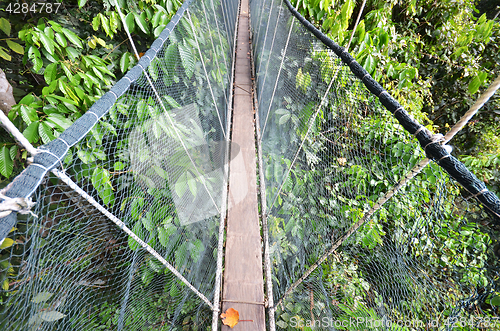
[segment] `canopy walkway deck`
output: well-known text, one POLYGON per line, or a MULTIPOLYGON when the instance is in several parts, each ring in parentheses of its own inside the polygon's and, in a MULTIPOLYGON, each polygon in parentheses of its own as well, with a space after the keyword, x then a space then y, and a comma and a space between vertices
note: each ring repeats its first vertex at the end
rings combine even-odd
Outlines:
MULTIPOLYGON (((262 265, 262 244, 260 232, 257 194, 255 132, 255 113, 252 103, 252 88, 250 54, 249 12, 248 0, 242 0, 240 9, 235 66, 233 121, 232 126, 232 145, 236 144, 241 148, 233 148, 231 157, 229 181, 229 208, 227 218, 227 231, 225 253, 225 265, 222 297, 223 311, 232 308, 239 311, 240 317, 244 322, 239 323, 232 329, 239 330, 257 331, 265 329, 264 289, 262 265)), ((229 330, 228 326, 223 326, 222 330, 229 330)))

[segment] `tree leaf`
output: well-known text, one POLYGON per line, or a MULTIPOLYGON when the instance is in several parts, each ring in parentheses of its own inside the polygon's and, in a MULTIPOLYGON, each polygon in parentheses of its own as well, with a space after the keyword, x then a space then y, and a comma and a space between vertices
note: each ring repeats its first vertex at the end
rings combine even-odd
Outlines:
POLYGON ((53 55, 54 53, 54 46, 53 41, 52 41, 42 32, 38 34, 43 45, 49 54, 53 55))
POLYGON ((182 197, 186 191, 188 187, 186 181, 186 175, 185 173, 179 177, 175 185, 175 189, 176 193, 179 197, 182 197))
POLYGON ((196 179, 192 176, 190 172, 189 171, 186 175, 188 186, 190 190, 190 191, 194 197, 196 197, 197 191, 197 184, 196 179))
MULTIPOLYGON (((179 52, 181 59, 182 64, 185 70, 186 76, 189 78, 191 78, 194 72, 195 63, 194 61, 194 57, 192 53, 190 48, 187 45, 183 44, 179 44, 178 47, 179 52)), ((184 42, 185 44, 185 39, 184 42)))
POLYGON ((40 122, 36 121, 37 122, 33 122, 23 131, 23 135, 30 143, 34 143, 39 140, 38 129, 40 122))
POLYGON ((44 73, 44 77, 47 83, 48 84, 49 84, 56 79, 57 65, 57 63, 50 63, 46 68, 44 73))
POLYGON ((148 34, 148 27, 146 22, 143 16, 138 14, 134 12, 133 14, 134 14, 135 21, 140 29, 145 33, 148 34))
MULTIPOLYGON (((13 162, 10 156, 10 152, 7 146, 3 146, 1 150, 0 151, 0 172, 4 177, 9 178, 12 173, 13 167, 13 162)), ((2 249, 5 242, 5 240, 3 244, 2 242, 2 249)))
POLYGON ((137 107, 137 115, 139 119, 139 120, 143 120, 147 114, 147 105, 144 99, 142 99, 138 102, 137 107))
POLYGON ((6 53, 4 48, 0 46, 0 57, 8 61, 11 61, 12 58, 11 57, 8 53, 6 53))
POLYGON ((22 55, 24 54, 24 48, 19 44, 8 39, 7 38, 6 42, 9 47, 15 52, 22 55))
POLYGON ((123 73, 124 73, 128 70, 130 62, 130 59, 129 52, 124 52, 126 53, 122 54, 120 61, 120 68, 122 72, 123 73))
POLYGON ((10 36, 11 28, 10 21, 4 18, 0 18, 0 30, 1 30, 8 36, 10 36))
POLYGON ((52 132, 52 130, 48 124, 44 122, 43 122, 39 125, 39 129, 38 131, 41 138, 44 144, 46 144, 55 139, 55 137, 52 132))
MULTIPOLYGON (((19 146, 15 145, 11 147, 9 151, 10 156, 13 161, 16 157, 18 149, 18 147, 19 146)), ((13 229, 15 229, 14 227, 13 229)))
POLYGON ((128 29, 129 33, 132 33, 134 31, 135 27, 134 19, 134 15, 131 11, 125 18, 125 22, 128 29))
POLYGON ((62 31, 66 38, 78 47, 81 48, 83 48, 82 43, 81 45, 80 39, 75 33, 65 28, 62 28, 62 31))
POLYGON ((376 65, 375 59, 373 58, 371 54, 369 54, 366 58, 363 66, 367 71, 368 73, 372 74, 375 69, 376 65))
POLYGON ((79 8, 81 8, 86 4, 87 0, 78 0, 78 4, 79 8))
POLYGON ((53 322, 58 320, 64 318, 66 315, 56 311, 44 311, 46 312, 41 312, 39 313, 40 317, 41 318, 45 321, 49 322, 53 322))
POLYGON ((45 302, 49 300, 53 295, 53 293, 47 292, 39 292, 32 300, 32 302, 37 303, 45 302))
POLYGON ((481 80, 480 80, 479 76, 475 76, 474 79, 471 80, 468 86, 468 90, 470 94, 473 94, 477 92, 481 84, 481 80))
POLYGON ((162 98, 173 108, 181 108, 181 106, 176 100, 171 97, 167 95, 166 95, 162 98))
POLYGON ((169 237, 168 237, 166 229, 162 227, 161 226, 158 230, 158 235, 160 242, 161 245, 166 248, 168 245, 168 241, 169 237))
POLYGON ((289 114, 286 114, 280 117, 279 121, 279 125, 283 125, 284 124, 288 121, 291 116, 291 114, 287 113, 289 114))

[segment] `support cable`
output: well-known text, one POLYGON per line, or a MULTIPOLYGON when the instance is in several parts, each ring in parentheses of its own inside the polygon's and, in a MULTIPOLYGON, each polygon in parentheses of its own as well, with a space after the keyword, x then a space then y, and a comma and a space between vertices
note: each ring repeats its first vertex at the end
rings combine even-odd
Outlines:
POLYGON ((201 61, 204 72, 207 79, 208 84, 214 106, 215 106, 219 121, 224 136, 226 139, 226 133, 223 126, 222 121, 215 97, 213 92, 212 85, 209 78, 203 58, 198 40, 198 38, 196 35, 193 22, 192 23, 191 16, 188 9, 187 11, 186 9, 186 13, 191 27, 193 31, 193 35, 195 39, 200 57, 200 61, 201 61))
MULTIPOLYGON (((264 123, 264 127, 263 125, 261 140, 262 139, 265 131, 268 120, 269 114, 272 106, 272 102, 276 93, 279 80, 287 52, 291 35, 295 21, 294 20, 290 26, 290 27, 287 38, 280 65, 276 79, 271 97, 269 99, 269 105, 268 109, 264 123)), ((269 65, 269 59, 268 62, 266 69, 266 76, 267 74, 267 69, 269 65)), ((279 19, 278 19, 276 24, 278 24, 279 19)), ((297 5, 298 7, 298 3, 297 1, 297 5)))
POLYGON ((366 2, 366 0, 364 0, 362 4, 356 20, 354 27, 352 32, 348 43, 346 47, 347 50, 349 50, 350 45, 354 36, 356 30, 359 23, 360 18, 363 12, 366 2))

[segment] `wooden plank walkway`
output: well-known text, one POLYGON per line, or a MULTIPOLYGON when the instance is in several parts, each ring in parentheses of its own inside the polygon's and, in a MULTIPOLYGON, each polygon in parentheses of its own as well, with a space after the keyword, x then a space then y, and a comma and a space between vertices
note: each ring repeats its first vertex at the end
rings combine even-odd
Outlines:
POLYGON ((225 266, 223 283, 222 308, 224 312, 229 308, 233 308, 239 311, 240 320, 253 320, 239 322, 232 330, 227 326, 222 326, 221 330, 250 331, 265 331, 264 290, 261 241, 258 209, 256 171, 256 161, 254 113, 251 93, 252 89, 250 55, 249 12, 248 0, 241 0, 241 6, 239 20, 235 70, 235 83, 232 132, 232 143, 238 144, 241 148, 233 148, 231 157, 229 183, 229 206, 227 222, 227 232, 225 252, 225 266))

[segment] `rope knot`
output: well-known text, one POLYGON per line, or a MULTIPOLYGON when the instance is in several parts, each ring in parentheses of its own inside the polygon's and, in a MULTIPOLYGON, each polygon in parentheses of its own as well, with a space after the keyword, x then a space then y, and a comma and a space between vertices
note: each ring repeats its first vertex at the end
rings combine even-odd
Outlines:
POLYGON ((36 204, 29 198, 11 198, 4 195, 0 193, 0 199, 4 199, 0 204, 0 218, 6 217, 13 211, 18 213, 25 214, 30 214, 35 217, 38 217, 30 209, 36 204))

